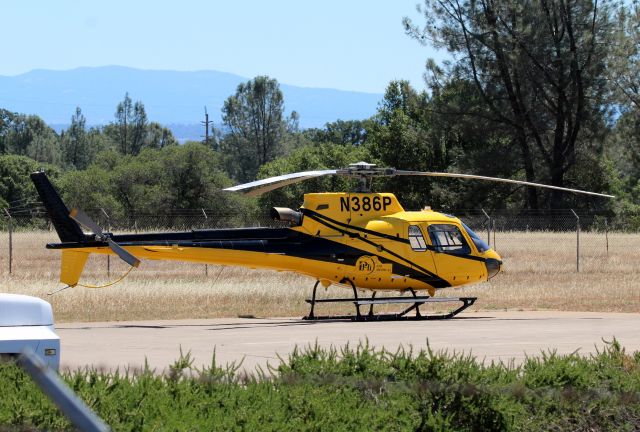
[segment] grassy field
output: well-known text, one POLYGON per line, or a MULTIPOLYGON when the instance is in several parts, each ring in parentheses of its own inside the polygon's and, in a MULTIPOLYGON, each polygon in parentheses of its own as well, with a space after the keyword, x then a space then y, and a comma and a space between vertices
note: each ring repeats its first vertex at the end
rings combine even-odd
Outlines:
MULTIPOLYGON (((13 234, 13 272, 8 274, 8 235, 0 232, 0 291, 40 296, 52 303, 57 322, 78 321, 198 318, 250 315, 259 317, 280 316, 303 316, 308 312, 305 300, 310 294, 314 280, 296 274, 186 263, 145 261, 122 282, 112 287, 103 289, 70 288, 51 297, 45 294, 59 287, 59 252, 44 249, 45 243, 58 241, 54 232, 21 232, 13 234)), ((640 234, 609 233, 607 242, 603 233, 581 233, 581 250, 580 273, 576 272, 576 233, 530 232, 498 232, 495 245, 505 261, 504 272, 489 282, 464 288, 440 291, 439 296, 476 296, 480 298, 473 309, 546 309, 584 311, 640 312, 640 234)), ((113 257, 110 261, 110 276, 107 275, 107 257, 92 256, 81 281, 95 285, 116 279, 126 271, 126 265, 113 257)), ((336 313, 351 312, 350 308, 325 306, 320 313, 336 313)), ((338 287, 331 287, 325 295, 344 296, 350 293, 338 287)))

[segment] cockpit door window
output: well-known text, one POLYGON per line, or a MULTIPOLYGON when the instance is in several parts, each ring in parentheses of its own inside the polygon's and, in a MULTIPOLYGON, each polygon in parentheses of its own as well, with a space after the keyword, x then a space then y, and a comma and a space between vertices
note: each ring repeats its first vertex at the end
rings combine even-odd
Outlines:
POLYGON ((437 252, 441 252, 455 254, 467 254, 471 253, 471 249, 461 231, 456 225, 448 224, 433 224, 428 226, 428 232, 434 247, 437 252))
POLYGON ((408 236, 409 240, 412 250, 417 251, 426 251, 427 249, 426 242, 420 229, 417 225, 410 225, 408 231, 408 236))

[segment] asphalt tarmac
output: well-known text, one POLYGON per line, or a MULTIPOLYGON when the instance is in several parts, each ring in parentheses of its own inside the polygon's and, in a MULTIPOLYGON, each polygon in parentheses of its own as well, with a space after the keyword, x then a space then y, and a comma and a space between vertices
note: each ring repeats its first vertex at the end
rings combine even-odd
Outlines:
POLYGON ((479 311, 462 313, 453 319, 440 321, 367 322, 331 321, 312 322, 289 318, 256 319, 244 318, 232 318, 189 320, 76 323, 63 323, 55 326, 61 338, 61 368, 95 367, 107 369, 140 368, 146 361, 158 372, 165 370, 179 357, 180 349, 185 353, 190 351, 196 366, 210 365, 215 348, 217 364, 243 361, 242 368, 251 372, 258 366, 275 365, 279 364, 278 354, 284 358, 297 346, 303 347, 315 343, 325 347, 341 347, 348 343, 353 346, 366 340, 373 346, 395 351, 399 346, 413 347, 414 351, 427 346, 427 340, 432 349, 469 353, 484 361, 509 361, 522 362, 526 355, 536 355, 543 351, 554 350, 561 355, 577 351, 584 355, 594 352, 614 337, 630 352, 640 350, 640 314, 538 311, 532 312, 479 311))

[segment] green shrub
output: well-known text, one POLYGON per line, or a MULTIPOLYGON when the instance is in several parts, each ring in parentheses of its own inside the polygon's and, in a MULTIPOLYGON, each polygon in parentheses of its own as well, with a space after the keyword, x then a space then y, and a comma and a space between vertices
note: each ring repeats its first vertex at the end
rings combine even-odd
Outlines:
MULTIPOLYGON (((638 430, 640 426, 640 353, 629 354, 614 340, 593 356, 561 355, 551 352, 528 358, 520 365, 497 363, 483 364, 471 356, 443 351, 402 349, 395 352, 373 349, 365 342, 353 347, 323 349, 317 345, 296 349, 278 367, 248 375, 239 371, 240 364, 218 366, 214 357, 210 366, 195 369, 190 353, 182 354, 165 375, 149 369, 108 372, 86 369, 63 374, 63 380, 98 414, 117 431, 164 430, 451 430, 459 431, 497 430, 638 430)), ((28 429, 65 430, 72 427, 22 370, 12 363, 0 364, 0 424, 10 428, 28 429)))

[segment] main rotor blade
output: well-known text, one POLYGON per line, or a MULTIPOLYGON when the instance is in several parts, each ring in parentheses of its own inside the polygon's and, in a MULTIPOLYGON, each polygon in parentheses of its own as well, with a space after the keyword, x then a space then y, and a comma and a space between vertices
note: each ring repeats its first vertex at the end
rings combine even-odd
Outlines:
POLYGON ((87 228, 91 230, 92 233, 100 236, 104 235, 100 227, 85 213, 81 209, 73 208, 70 213, 69 216, 77 222, 87 228))
POLYGON ((250 196, 255 196, 260 195, 266 192, 309 179, 326 175, 336 174, 337 170, 334 169, 330 170, 325 170, 309 171, 293 173, 264 179, 223 189, 226 191, 243 191, 247 189, 252 189, 244 194, 250 196))
POLYGON ((410 171, 396 170, 396 175, 417 176, 446 177, 468 179, 475 179, 479 180, 500 182, 544 188, 559 190, 567 192, 577 193, 610 198, 615 198, 614 195, 605 194, 586 191, 543 184, 524 181, 491 177, 467 174, 432 172, 410 171))
POLYGON ((124 261, 130 265, 134 267, 138 267, 140 263, 140 260, 116 243, 110 238, 107 239, 108 244, 112 251, 124 261))

